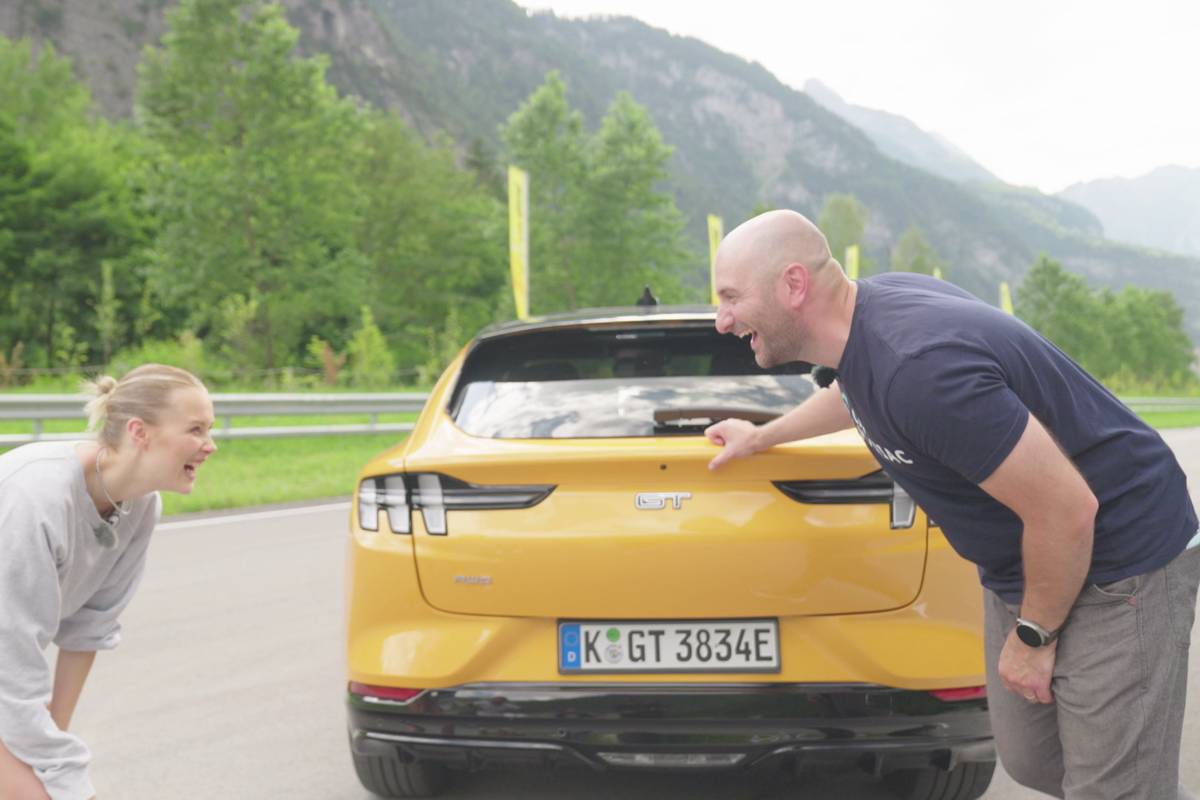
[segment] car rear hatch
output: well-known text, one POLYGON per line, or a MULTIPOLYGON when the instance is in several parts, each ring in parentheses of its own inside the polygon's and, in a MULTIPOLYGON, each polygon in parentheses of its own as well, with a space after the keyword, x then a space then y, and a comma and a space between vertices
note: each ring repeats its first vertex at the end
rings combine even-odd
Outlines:
POLYGON ((446 511, 444 535, 429 535, 422 513, 413 514, 413 537, 422 592, 431 605, 450 612, 514 616, 699 618, 861 613, 896 608, 911 602, 921 586, 927 536, 923 519, 904 520, 906 505, 900 500, 898 527, 892 528, 891 482, 868 478, 878 468, 852 433, 815 442, 783 448, 709 472, 706 465, 716 450, 704 440, 612 440, 589 444, 531 441, 497 451, 472 448, 465 441, 453 460, 409 458, 408 470, 448 475, 481 488, 513 485, 554 487, 545 498, 530 508, 446 511))
POLYGON ((422 593, 431 606, 453 613, 569 618, 720 618, 865 613, 901 607, 915 599, 924 575, 927 524, 903 493, 898 493, 853 431, 780 447, 711 471, 707 464, 718 450, 701 433, 714 418, 737 416, 762 421, 786 410, 815 390, 803 365, 790 365, 770 374, 758 368, 743 341, 715 334, 710 323, 703 326, 597 328, 527 334, 480 342, 468 356, 448 407, 427 409, 438 418, 404 458, 410 524, 422 593))

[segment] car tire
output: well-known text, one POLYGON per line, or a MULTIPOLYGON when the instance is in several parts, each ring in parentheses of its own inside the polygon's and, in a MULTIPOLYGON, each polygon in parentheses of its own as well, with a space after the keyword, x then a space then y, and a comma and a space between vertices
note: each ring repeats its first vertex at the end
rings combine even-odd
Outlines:
POLYGON ((442 764, 417 761, 404 762, 399 758, 390 758, 352 753, 355 770, 362 785, 373 794, 386 798, 416 798, 435 797, 449 785, 449 774, 442 764))
POLYGON ((883 775, 884 782, 892 792, 904 800, 975 800, 983 795, 990 784, 995 768, 995 761, 963 763, 948 771, 935 767, 897 770, 883 775))

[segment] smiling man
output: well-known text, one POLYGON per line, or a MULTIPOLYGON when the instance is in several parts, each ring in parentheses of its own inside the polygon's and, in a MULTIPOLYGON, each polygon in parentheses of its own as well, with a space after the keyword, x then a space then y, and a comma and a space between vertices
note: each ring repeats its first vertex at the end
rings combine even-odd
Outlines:
POLYGON ((761 367, 799 360, 837 368, 838 382, 765 427, 730 419, 708 428, 707 437, 721 448, 710 467, 780 444, 855 426, 890 477, 922 505, 960 555, 977 564, 985 591, 986 654, 990 711, 999 755, 1009 774, 1027 787, 1070 800, 1192 798, 1177 781, 1187 677, 1187 654, 1200 574, 1200 539, 1183 472, 1162 439, 1060 350, 1023 323, 948 283, 924 275, 894 273, 850 282, 830 252, 824 236, 808 219, 792 211, 772 211, 748 221, 725 237, 716 256, 717 330, 748 338, 761 367))

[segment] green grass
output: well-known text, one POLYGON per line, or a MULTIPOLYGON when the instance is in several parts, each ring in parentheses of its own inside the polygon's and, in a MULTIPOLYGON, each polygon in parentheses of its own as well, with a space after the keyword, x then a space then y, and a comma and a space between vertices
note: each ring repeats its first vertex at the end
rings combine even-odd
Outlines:
POLYGON ((403 433, 343 436, 237 440, 219 443, 217 452, 201 467, 192 494, 185 495, 163 492, 164 515, 332 497, 349 497, 353 492, 357 474, 369 459, 403 439, 403 433))
POLYGON ((1139 413, 1138 416, 1156 429, 1200 427, 1200 411, 1153 411, 1139 413))

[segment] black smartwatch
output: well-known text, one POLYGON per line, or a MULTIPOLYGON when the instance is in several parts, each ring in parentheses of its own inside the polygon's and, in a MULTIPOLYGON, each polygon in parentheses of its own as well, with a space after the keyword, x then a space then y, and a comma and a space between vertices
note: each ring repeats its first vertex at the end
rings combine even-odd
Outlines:
POLYGON ((1016 632, 1019 639, 1028 646, 1036 648, 1048 645, 1056 639, 1061 629, 1050 631, 1033 621, 1018 617, 1016 623, 1016 632))

